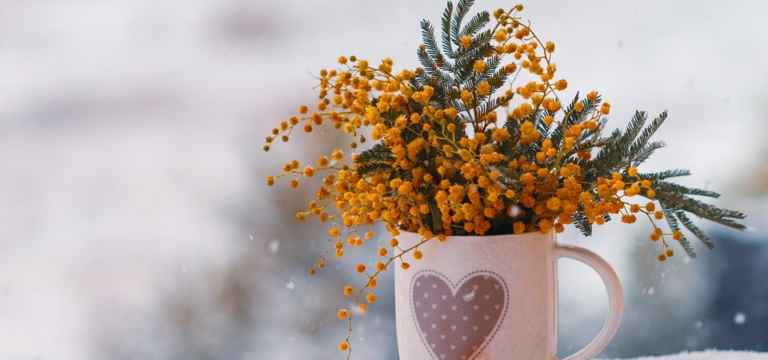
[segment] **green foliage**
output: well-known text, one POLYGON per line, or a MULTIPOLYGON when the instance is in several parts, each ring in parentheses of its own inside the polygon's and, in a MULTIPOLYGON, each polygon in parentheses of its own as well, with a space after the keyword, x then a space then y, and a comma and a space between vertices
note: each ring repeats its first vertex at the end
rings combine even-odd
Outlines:
POLYGON ((681 231, 678 221, 671 210, 664 207, 662 203, 662 209, 664 216, 665 216, 670 227, 674 231, 680 231, 682 236, 679 242, 689 257, 695 258, 696 254, 694 249, 690 242, 687 238, 681 231))
POLYGON ((394 161, 394 157, 389 148, 382 143, 378 143, 372 147, 360 153, 357 159, 357 172, 361 175, 366 175, 378 171, 389 171, 393 170, 392 163, 394 161))
POLYGON ((451 25, 453 17, 453 4, 449 0, 443 14, 441 24, 441 28, 443 52, 450 58, 454 58, 455 57, 451 35, 451 25))
MULTIPOLYGON (((638 179, 651 181, 655 194, 652 198, 658 200, 672 229, 679 230, 680 224, 710 248, 714 246, 711 239, 690 219, 689 214, 735 229, 743 230, 745 226, 737 221, 746 218, 743 213, 732 210, 722 209, 692 197, 697 196, 716 198, 721 195, 716 192, 682 185, 668 181, 667 179, 691 175, 688 170, 672 169, 658 172, 638 175, 638 179)), ((593 181, 599 177, 610 177, 611 173, 624 170, 631 166, 637 166, 644 162, 657 149, 663 147, 663 143, 649 141, 667 118, 667 112, 662 113, 646 126, 648 116, 643 112, 636 112, 624 131, 616 130, 609 137, 597 139, 596 142, 602 144, 599 151, 594 159, 581 162, 587 181, 593 181)), ((695 253, 687 238, 683 237, 680 242, 689 256, 694 257, 695 253)), ((586 235, 590 234, 589 228, 577 222, 577 227, 586 235)))
MULTIPOLYGON (((417 49, 417 55, 423 68, 423 74, 416 79, 417 88, 429 85, 435 88, 438 101, 442 106, 452 106, 462 111, 466 110, 460 101, 455 101, 458 97, 460 88, 473 88, 476 83, 485 80, 491 85, 491 94, 505 85, 509 73, 503 67, 499 69, 500 59, 496 56, 489 56, 492 50, 491 42, 493 34, 490 29, 482 31, 490 21, 490 15, 486 10, 476 14, 463 26, 463 22, 474 2, 473 0, 460 0, 454 9, 453 3, 449 1, 441 19, 441 34, 442 49, 437 44, 434 28, 429 20, 422 20, 421 25, 422 38, 423 44, 417 49), (486 71, 478 76, 473 76, 473 65, 475 60, 485 58, 486 64, 486 71), (464 36, 471 36, 473 40, 470 46, 466 48, 461 47, 460 39, 464 36)), ((498 105, 498 100, 488 96, 480 106, 481 110, 495 109, 498 105)))
MULTIPOLYGON (((538 106, 521 119, 509 117, 503 124, 510 138, 499 144, 497 151, 509 159, 523 158, 556 171, 568 164, 578 164, 581 170, 579 181, 586 192, 598 199, 595 189, 599 179, 607 179, 617 172, 627 178, 629 168, 641 165, 666 144, 652 139, 669 117, 666 111, 649 121, 647 113, 636 111, 625 128, 606 133, 606 117, 597 114, 602 103, 601 96, 593 94, 583 98, 577 94, 561 111, 562 119, 553 123, 544 120, 553 115, 545 106, 538 106), (521 125, 530 121, 540 136, 533 141, 521 143, 521 125), (558 152, 556 158, 548 157, 544 161, 535 159, 547 139, 558 152), (579 135, 568 135, 571 128, 588 122, 588 126, 575 133, 579 135)), ((420 25, 423 44, 418 47, 417 54, 422 67, 410 84, 417 90, 429 85, 435 90, 430 104, 445 109, 451 107, 459 112, 452 125, 456 125, 454 138, 467 137, 463 123, 471 123, 507 104, 508 98, 493 96, 497 91, 506 85, 511 74, 491 44, 495 28, 487 29, 491 16, 486 10, 469 17, 469 11, 475 0, 460 0, 455 4, 448 1, 441 18, 439 44, 432 23, 424 19, 420 25), (488 95, 476 97, 477 103, 469 109, 460 98, 461 89, 475 89, 480 81, 487 81, 492 89, 488 95), (485 61, 485 70, 479 74, 474 72, 473 64, 479 60, 485 61), (471 43, 462 45, 462 39, 465 35, 471 37, 471 43)), ((744 229, 744 225, 737 221, 745 218, 743 213, 718 207, 701 201, 699 197, 718 198, 719 194, 714 191, 685 186, 671 181, 671 179, 691 175, 688 170, 670 169, 648 173, 640 173, 635 176, 637 181, 649 181, 655 194, 650 194, 647 190, 639 195, 658 202, 670 228, 675 231, 687 230, 709 247, 713 246, 712 240, 693 222, 690 215, 736 229, 744 229)), ((380 143, 358 155, 356 170, 361 176, 380 172, 396 172, 395 157, 387 146, 380 143)), ((519 171, 502 166, 493 166, 488 169, 502 174, 498 181, 508 189, 518 192, 522 189, 519 171)), ((575 226, 586 236, 592 235, 592 222, 581 204, 572 219, 575 226)), ((422 221, 431 225, 435 233, 443 229, 436 202, 429 200, 430 214, 424 215, 422 221)), ((493 223, 490 233, 511 233, 513 220, 505 215, 491 219, 493 223)), ((407 125, 401 134, 406 144, 423 132, 418 126, 407 125)), ((689 256, 695 257, 695 250, 684 233, 678 241, 689 256)), ((429 165, 434 176, 435 154, 421 153, 418 161, 429 165)), ((426 106, 409 100, 409 111, 420 112, 426 106)), ((391 127, 398 114, 382 114, 387 126, 391 127)), ((429 197, 434 195, 435 189, 431 185, 419 190, 429 197)), ((455 235, 465 234, 464 229, 459 224, 451 224, 455 235)), ((492 135, 492 128, 474 127, 475 131, 484 131, 489 139, 492 135)), ((461 183, 465 180, 457 173, 451 182, 461 183)), ((506 202, 507 206, 516 206, 517 199, 506 202)), ((610 215, 604 215, 602 220, 611 221, 610 215)), ((442 123, 440 131, 444 134, 446 123, 442 123)), ((394 175, 408 178, 408 173, 394 175)))
POLYGON ((592 232, 592 224, 588 220, 588 219, 584 214, 582 209, 579 210, 574 217, 574 223, 577 229, 581 231, 583 235, 587 236, 591 236, 592 232))

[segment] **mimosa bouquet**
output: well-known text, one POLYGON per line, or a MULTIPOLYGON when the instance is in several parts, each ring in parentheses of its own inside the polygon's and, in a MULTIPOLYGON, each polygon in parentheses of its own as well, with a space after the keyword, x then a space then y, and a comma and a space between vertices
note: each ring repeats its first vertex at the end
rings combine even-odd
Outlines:
MULTIPOLYGON (((639 218, 649 224, 649 240, 657 249, 659 262, 674 256, 677 247, 693 258, 695 254, 689 233, 711 248, 711 240, 692 220, 693 216, 740 230, 745 227, 736 220, 746 217, 741 212, 723 209, 700 201, 701 197, 718 198, 715 192, 676 184, 670 179, 690 175, 687 170, 641 170, 641 164, 665 144, 651 139, 667 118, 666 111, 650 120, 645 112, 636 112, 624 129, 609 130, 607 119, 612 106, 595 90, 564 99, 569 82, 559 75, 554 59, 556 44, 541 38, 521 15, 523 5, 468 16, 473 0, 460 0, 455 6, 448 1, 440 26, 440 46, 431 22, 421 21, 422 44, 417 49, 420 68, 396 70, 394 60, 386 58, 376 63, 353 56, 340 56, 336 68, 320 70, 318 103, 299 107, 297 114, 281 122, 266 139, 265 151, 301 131, 311 133, 316 127, 329 126, 349 135, 351 152, 339 149, 305 166, 294 160, 286 163, 281 174, 267 179, 269 186, 284 178, 295 189, 304 178, 324 176, 313 200, 295 215, 300 221, 314 216, 327 225, 333 254, 339 258, 375 237, 370 225, 383 224, 390 236, 386 245, 374 249, 381 260, 373 264, 356 264, 356 270, 365 277, 358 288, 347 284, 342 293, 357 302, 363 314, 376 299, 377 276, 394 265, 406 269, 424 256, 419 246, 430 241, 446 241, 449 236, 561 231, 572 225, 589 237, 594 227, 617 218, 623 223, 634 224, 639 218), (420 234, 422 242, 403 249, 397 239, 402 230, 420 234)), ((351 326, 353 314, 349 309, 339 309, 337 315, 351 326)), ((313 275, 329 261, 322 256, 309 272, 313 275)), ((351 352, 350 336, 339 345, 341 351, 351 352)))

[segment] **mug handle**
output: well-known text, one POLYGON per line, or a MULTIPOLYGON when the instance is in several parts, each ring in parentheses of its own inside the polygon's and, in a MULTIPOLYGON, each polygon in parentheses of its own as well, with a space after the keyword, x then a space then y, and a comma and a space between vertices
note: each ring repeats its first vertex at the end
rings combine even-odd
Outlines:
POLYGON ((564 258, 570 258, 581 262, 593 268, 600 276, 607 290, 609 298, 609 314, 597 336, 585 347, 574 354, 563 360, 584 360, 591 359, 597 355, 607 346, 618 330, 623 312, 624 300, 622 285, 615 271, 604 259, 592 252, 586 249, 578 247, 557 244, 555 247, 555 259, 564 258))

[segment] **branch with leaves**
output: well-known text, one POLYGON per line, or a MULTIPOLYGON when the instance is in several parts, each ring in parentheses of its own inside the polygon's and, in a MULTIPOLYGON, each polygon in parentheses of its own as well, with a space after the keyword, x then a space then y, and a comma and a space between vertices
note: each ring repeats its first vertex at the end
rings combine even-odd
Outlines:
MULTIPOLYGON (((316 164, 301 165, 296 159, 286 163, 281 174, 267 178, 269 186, 286 177, 292 189, 299 187, 301 182, 325 174, 313 200, 295 216, 301 221, 313 216, 327 224, 333 255, 340 258, 376 238, 370 226, 384 224, 390 236, 389 242, 377 248, 378 262, 354 266, 364 278, 360 286, 345 285, 343 294, 356 302, 361 314, 375 301, 376 278, 397 263, 403 271, 424 256, 419 247, 434 238, 445 242, 450 236, 563 232, 570 225, 590 237, 594 226, 616 219, 628 224, 647 219, 651 229, 649 237, 661 262, 673 256, 675 242, 692 258, 696 250, 685 234, 691 234, 711 248, 714 243, 692 219, 702 219, 736 229, 744 229, 744 214, 704 202, 701 198, 717 198, 720 194, 675 183, 672 179, 690 174, 685 170, 640 171, 640 167, 665 144, 652 138, 667 119, 666 111, 649 121, 647 113, 637 111, 624 129, 607 129, 611 105, 596 91, 575 95, 569 103, 561 103, 569 83, 559 75, 555 61, 555 44, 538 36, 530 22, 521 18, 522 6, 470 14, 474 0, 448 1, 439 25, 439 35, 428 19, 420 23, 422 43, 415 52, 422 67, 396 71, 391 58, 384 58, 376 65, 354 56, 339 56, 338 67, 319 71, 319 94, 316 106, 302 105, 297 114, 281 122, 265 140, 264 151, 269 151, 278 140, 289 141, 297 128, 309 134, 319 127, 330 126, 349 135, 351 151, 372 140, 370 147, 350 156, 340 149, 318 158, 316 164), (416 232, 424 239, 413 247, 401 248, 397 238, 402 231, 416 232)), ((352 311, 345 308, 336 312, 339 318, 348 322, 348 335, 338 348, 351 356, 352 311)), ((309 271, 314 275, 326 265, 325 255, 309 271)))

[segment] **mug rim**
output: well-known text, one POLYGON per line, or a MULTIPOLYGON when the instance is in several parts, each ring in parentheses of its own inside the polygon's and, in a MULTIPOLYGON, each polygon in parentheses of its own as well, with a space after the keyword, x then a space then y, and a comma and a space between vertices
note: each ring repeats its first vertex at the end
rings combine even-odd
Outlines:
MULTIPOLYGON (((453 235, 447 236, 447 240, 455 240, 488 241, 498 240, 502 239, 512 241, 520 241, 532 238, 537 238, 544 237, 550 239, 555 239, 555 231, 550 231, 546 233, 542 233, 538 231, 531 231, 519 234, 505 234, 483 235, 453 235)), ((411 236, 421 238, 421 235, 415 232, 398 229, 401 234, 407 234, 411 236)))

